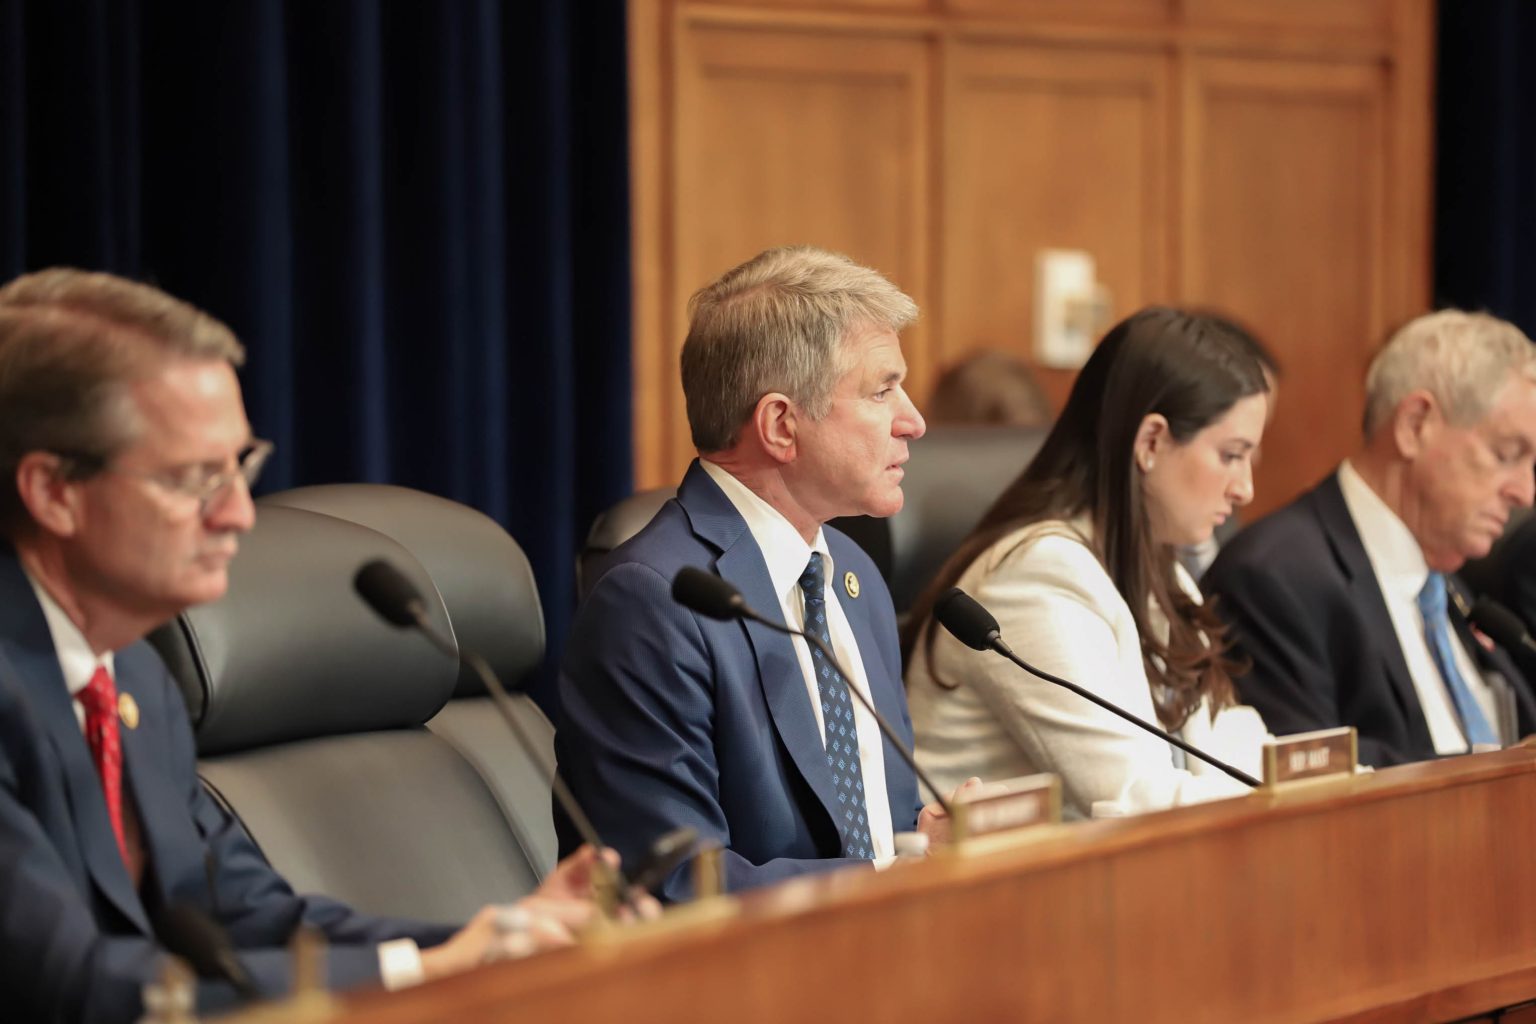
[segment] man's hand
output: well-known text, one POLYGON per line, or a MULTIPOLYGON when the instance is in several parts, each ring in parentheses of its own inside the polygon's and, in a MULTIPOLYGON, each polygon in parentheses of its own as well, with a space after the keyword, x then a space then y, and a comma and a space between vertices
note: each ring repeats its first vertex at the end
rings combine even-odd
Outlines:
POLYGON ((479 910, 468 924, 442 945, 421 951, 422 978, 428 981, 458 973, 482 963, 489 955, 492 941, 497 937, 495 918, 501 907, 490 905, 479 910))
MULTIPOLYGON (((556 900, 574 900, 588 902, 592 900, 600 856, 598 851, 589 845, 583 845, 556 865, 554 869, 537 888, 532 896, 556 900)), ((619 864, 617 851, 605 848, 601 853, 601 861, 611 870, 616 870, 619 864)))
MULTIPOLYGON (((937 802, 925 806, 920 813, 918 821, 918 830, 929 837, 929 851, 939 844, 948 844, 951 840, 951 818, 937 802)), ((947 799, 951 805, 982 785, 981 778, 971 777, 953 791, 947 799)))
MULTIPOLYGON (((586 844, 560 862, 533 893, 512 905, 489 905, 479 910, 469 923, 445 943, 420 953, 425 980, 457 973, 491 960, 515 958, 572 945, 580 931, 591 924, 599 911, 592 897, 600 853, 586 844)), ((620 915, 622 920, 657 918, 661 906, 648 894, 638 891, 630 898, 635 909, 625 908, 620 915)), ((612 870, 619 866, 618 852, 604 848, 600 859, 612 870)))
MULTIPOLYGON (((589 845, 584 845, 565 859, 561 861, 530 898, 544 898, 563 901, 582 900, 590 907, 598 868, 599 853, 589 845)), ((632 888, 627 905, 621 907, 620 920, 630 920, 637 914, 640 919, 650 920, 661 915, 660 905, 648 892, 632 888)), ((621 863, 618 853, 609 847, 601 850, 601 861, 611 871, 616 871, 621 863)))

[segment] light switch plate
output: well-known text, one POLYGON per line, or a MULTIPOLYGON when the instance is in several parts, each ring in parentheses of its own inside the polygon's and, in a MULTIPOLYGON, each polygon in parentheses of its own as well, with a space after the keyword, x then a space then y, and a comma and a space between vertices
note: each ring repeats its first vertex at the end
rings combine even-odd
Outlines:
POLYGON ((1042 249, 1036 255, 1035 322, 1034 340, 1036 359, 1042 366, 1061 369, 1075 369, 1081 367, 1092 351, 1098 317, 1091 314, 1093 306, 1100 301, 1100 291, 1095 281, 1096 267, 1093 256, 1084 250, 1042 249))

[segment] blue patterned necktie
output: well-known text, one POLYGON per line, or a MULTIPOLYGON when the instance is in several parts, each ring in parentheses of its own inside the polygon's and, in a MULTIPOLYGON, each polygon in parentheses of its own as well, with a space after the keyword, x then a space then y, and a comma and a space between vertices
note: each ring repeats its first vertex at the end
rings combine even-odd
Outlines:
POLYGON ((1431 573, 1418 597, 1418 605, 1424 620, 1426 638, 1430 651, 1452 697, 1469 745, 1498 745, 1498 740, 1467 683, 1457 668, 1452 652, 1448 618, 1446 584, 1442 573, 1431 573))
MULTIPOLYGON (((872 843, 865 799, 858 739, 848 683, 815 645, 810 645, 823 715, 826 754, 842 816, 838 824, 846 857, 873 859, 872 843)), ((831 639, 826 612, 823 561, 820 552, 814 552, 799 581, 805 601, 805 630, 831 648, 831 639)))

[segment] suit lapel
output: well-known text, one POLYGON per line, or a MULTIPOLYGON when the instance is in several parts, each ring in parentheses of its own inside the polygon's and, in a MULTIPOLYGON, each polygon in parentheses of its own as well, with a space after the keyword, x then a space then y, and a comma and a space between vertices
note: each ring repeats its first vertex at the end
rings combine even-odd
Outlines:
POLYGON ((43 613, 14 555, 7 549, 0 549, 0 641, 19 676, 19 681, 35 709, 59 763, 74 828, 91 879, 109 901, 145 935, 152 934, 142 903, 133 887, 110 824, 99 779, 73 707, 43 613))
MULTIPOLYGON (((186 794, 176 792, 175 782, 165 774, 166 755, 164 749, 157 749, 163 742, 163 732, 146 724, 142 727, 131 729, 120 723, 120 738, 123 751, 125 797, 131 797, 140 827, 140 837, 144 850, 145 873, 140 889, 156 884, 163 899, 167 896, 166 879, 201 878, 201 865, 179 865, 175 862, 176 852, 193 848, 173 840, 185 831, 185 815, 175 816, 174 809, 186 807, 186 794)), ((151 686, 151 670, 141 663, 142 645, 136 645, 119 653, 116 660, 118 694, 132 697, 140 709, 159 708, 159 702, 151 686)))
POLYGON ((84 864, 98 890, 146 936, 152 933, 141 902, 118 849, 90 748, 86 745, 54 646, 54 641, 32 588, 11 550, 0 547, 0 640, 45 731, 65 781, 65 792, 84 864))
MULTIPOLYGON (((837 797, 824 746, 792 639, 758 623, 743 622, 743 628, 754 659, 762 692, 777 734, 795 766, 815 794, 829 820, 836 822, 837 797)), ((774 591, 764 558, 740 514, 695 460, 685 477, 677 497, 698 536, 721 550, 715 567, 719 575, 736 586, 749 606, 768 618, 782 621, 779 598, 774 591)))
POLYGON ((1433 749, 1433 742, 1387 606, 1357 528, 1349 512, 1335 473, 1312 492, 1314 510, 1322 524, 1324 533, 1349 581, 1350 601, 1365 622, 1365 636, 1377 646, 1389 685, 1395 694, 1415 743, 1427 749, 1433 749))

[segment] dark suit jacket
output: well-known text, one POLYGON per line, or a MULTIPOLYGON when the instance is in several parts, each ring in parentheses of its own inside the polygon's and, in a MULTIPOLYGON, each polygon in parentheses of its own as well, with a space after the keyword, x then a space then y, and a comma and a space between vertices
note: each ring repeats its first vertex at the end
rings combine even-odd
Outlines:
MULTIPOLYGON (((1528 632, 1536 633, 1536 515, 1530 515, 1511 529, 1486 558, 1466 568, 1463 576, 1480 593, 1485 593, 1506 606, 1522 621, 1528 632)), ((1528 680, 1536 681, 1536 651, 1521 647, 1514 652, 1516 660, 1528 680)))
MULTIPOLYGON (((1500 556, 1504 559, 1502 599, 1522 620, 1529 632, 1536 634, 1536 517, 1528 517, 1511 535, 1500 556)), ((1518 653, 1519 662, 1528 680, 1536 680, 1536 652, 1523 647, 1518 653)))
MULTIPOLYGON (((285 944, 300 921, 323 930, 332 944, 329 967, 331 984, 341 988, 378 979, 376 943, 404 936, 430 946, 449 936, 446 928, 366 917, 324 898, 297 896, 267 864, 236 820, 204 792, 196 773, 194 744, 184 704, 158 655, 143 641, 115 653, 117 690, 134 698, 141 712, 137 729, 121 727, 125 802, 131 799, 140 822, 147 867, 137 891, 117 850, 97 773, 74 712, 43 613, 12 551, 0 544, 0 986, 7 1016, 37 1021, 131 1021, 140 1014, 140 986, 158 972, 160 952, 153 928, 158 910, 176 903, 194 904, 222 924, 260 989, 278 995, 289 988, 285 944)), ((221 983, 204 982, 199 993, 200 1011, 232 1005, 235 994, 221 983)))
MULTIPOLYGON (((1241 699, 1259 710, 1271 732, 1281 735, 1349 724, 1358 729, 1362 763, 1379 766, 1429 759, 1437 756, 1383 596, 1335 475, 1291 504, 1243 530, 1222 551, 1200 584, 1230 626, 1237 653, 1252 660, 1252 672, 1236 680, 1241 699)), ((1503 651, 1488 652, 1472 638, 1455 600, 1451 603, 1451 621, 1482 670, 1500 672, 1514 690, 1522 735, 1536 727, 1536 705, 1524 678, 1503 651)), ((1467 596, 1454 577, 1450 582, 1464 600, 1467 596)))
MULTIPOLYGON (((670 598, 671 578, 684 566, 708 568, 734 584, 757 612, 777 618, 780 607, 762 555, 740 513, 695 461, 678 492, 640 534, 614 551, 578 615, 560 678, 563 720, 555 738, 559 767, 605 841, 618 849, 626 863, 635 863, 663 832, 685 825, 724 847, 728 887, 737 890, 859 861, 843 859, 833 813, 838 805, 819 730, 791 639, 757 624, 709 620, 681 607, 670 598)), ((911 731, 901 679, 895 617, 887 588, 870 559, 845 536, 830 529, 825 532, 839 579, 851 569, 862 584, 857 599, 835 588, 857 642, 876 705, 911 746, 911 731)), ((895 831, 913 829, 919 807, 915 777, 886 740, 884 755, 887 791, 895 831)), ((665 899, 682 899, 691 890, 686 870, 680 868, 662 887, 665 899)), ((562 852, 580 841, 557 811, 562 852)))

